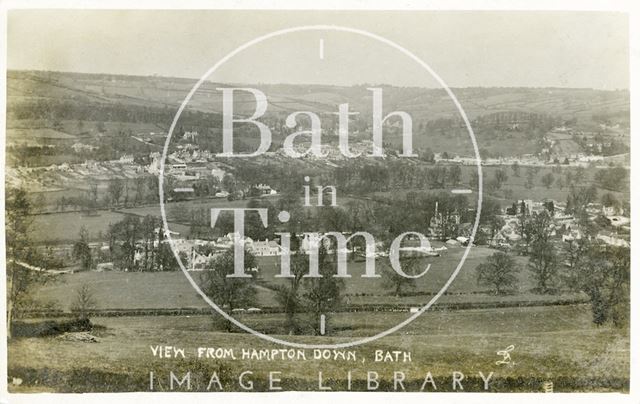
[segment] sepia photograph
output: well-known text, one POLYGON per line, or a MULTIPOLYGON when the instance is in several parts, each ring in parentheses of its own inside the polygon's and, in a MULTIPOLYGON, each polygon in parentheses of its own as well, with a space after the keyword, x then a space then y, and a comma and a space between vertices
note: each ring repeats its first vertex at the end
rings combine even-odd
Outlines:
POLYGON ((418 393, 412 400, 465 397, 470 393, 574 393, 597 393, 597 403, 632 398, 631 217, 631 60, 634 54, 629 12, 622 9, 445 9, 399 8, 291 9, 272 1, 272 9, 167 9, 24 7, 17 1, 4 9, 6 48, 3 106, 4 178, 5 380, 4 402, 61 402, 62 393, 147 393, 143 401, 184 399, 179 393, 199 393, 196 399, 217 400, 225 393, 241 393, 256 400, 289 392, 323 392, 418 393))

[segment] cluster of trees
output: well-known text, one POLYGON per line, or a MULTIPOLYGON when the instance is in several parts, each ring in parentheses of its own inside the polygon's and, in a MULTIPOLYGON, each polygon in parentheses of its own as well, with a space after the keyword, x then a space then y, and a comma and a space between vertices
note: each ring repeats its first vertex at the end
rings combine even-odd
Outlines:
MULTIPOLYGON (((628 319, 629 303, 629 293, 630 249, 622 247, 613 247, 591 241, 586 237, 565 242, 559 247, 557 242, 551 241, 552 227, 551 215, 544 211, 530 216, 523 213, 519 218, 519 233, 524 244, 520 252, 529 257, 526 267, 535 281, 535 292, 544 294, 555 293, 564 288, 585 293, 591 301, 594 323, 601 324, 610 321, 617 325, 623 324, 628 319)), ((512 256, 503 252, 496 252, 476 268, 477 283, 489 287, 497 294, 502 294, 513 290, 518 284, 518 274, 521 269, 512 256)), ((588 195, 588 188, 576 192, 571 196, 572 200, 578 200, 583 205, 588 195)))
POLYGON ((28 167, 49 165, 50 158, 53 158, 60 155, 60 148, 52 145, 33 145, 23 144, 21 145, 8 145, 6 148, 7 166, 18 167, 28 167))
MULTIPOLYGON (((265 229, 257 212, 247 212, 245 219, 245 235, 255 240, 275 237, 274 233, 278 231, 286 231, 293 234, 312 231, 326 232, 330 231, 347 232, 367 231, 382 241, 392 240, 400 234, 407 231, 414 231, 429 235, 431 224, 431 219, 435 216, 437 203, 441 238, 445 240, 460 235, 460 223, 471 222, 475 217, 475 208, 470 205, 466 195, 444 193, 409 192, 401 198, 351 199, 339 206, 304 207, 297 193, 285 193, 275 202, 262 198, 248 200, 247 208, 263 208, 268 210, 268 225, 265 229), (283 209, 290 213, 291 220, 286 223, 279 223, 276 216, 283 209)), ((211 238, 216 234, 224 234, 233 232, 233 217, 231 212, 222 212, 219 216, 214 230, 210 226, 210 212, 207 208, 186 207, 179 204, 170 208, 169 213, 172 220, 191 224, 192 235, 196 237, 211 238)), ((492 237, 502 225, 495 220, 495 214, 499 212, 500 206, 495 200, 488 198, 483 207, 481 217, 481 224, 492 224, 492 237)))
MULTIPOLYGON (((492 192, 499 191, 509 178, 506 170, 501 168, 494 171, 494 175, 493 178, 489 179, 487 183, 487 191, 492 192)), ((477 173, 475 179, 477 183, 477 173)))
POLYGON ((355 161, 335 169, 325 182, 335 184, 341 191, 355 194, 368 193, 373 189, 385 191, 392 189, 423 188, 439 189, 460 184, 462 180, 462 171, 460 165, 438 165, 427 167, 400 160, 392 160, 387 164, 363 163, 355 161))
POLYGON ((541 293, 549 293, 554 290, 554 285, 553 281, 557 274, 559 261, 551 239, 552 227, 551 229, 552 219, 547 211, 543 211, 538 213, 534 213, 528 220, 525 216, 521 216, 521 229, 527 244, 527 249, 523 251, 529 251, 529 260, 528 267, 532 274, 536 282, 536 288, 541 293))
POLYGON ((565 212, 574 216, 576 220, 581 227, 587 234, 594 234, 596 229, 595 223, 590 220, 589 214, 587 211, 589 204, 596 202, 598 195, 596 187, 592 185, 590 186, 571 186, 567 198, 565 212))
MULTIPOLYGON (((574 291, 581 291, 587 295, 591 303, 592 319, 595 324, 600 325, 610 322, 617 326, 623 326, 628 324, 630 305, 630 248, 609 246, 592 243, 586 239, 567 241, 559 253, 552 245, 549 250, 533 252, 528 266, 537 282, 537 292, 548 293, 562 288, 574 291), (561 267, 560 260, 564 261, 561 267)), ((496 252, 483 263, 476 267, 477 284, 491 288, 495 294, 503 294, 511 291, 518 286, 520 268, 513 257, 503 252, 496 252)))
POLYGON ((617 326, 622 326, 628 324, 630 307, 630 252, 629 248, 598 245, 592 245, 586 240, 575 240, 566 247, 566 255, 570 260, 570 270, 566 285, 575 290, 582 290, 590 299, 593 318, 593 322, 600 325, 610 321, 617 326))
MULTIPOLYGON (((317 172, 301 172, 299 168, 275 162, 263 162, 256 164, 250 161, 234 161, 235 172, 233 177, 236 183, 236 188, 241 187, 247 188, 252 184, 267 184, 281 192, 299 192, 305 184, 302 179, 307 175, 323 184, 333 184, 342 192, 357 194, 368 193, 373 189, 384 191, 394 189, 426 188, 435 189, 441 189, 451 186, 459 185, 463 181, 462 168, 458 165, 436 165, 427 167, 400 160, 393 160, 385 164, 368 163, 364 164, 356 159, 345 163, 331 172, 325 172, 318 176, 317 172)), ((224 182, 222 186, 226 189, 224 182)))
MULTIPOLYGON (((165 125, 168 127, 175 115, 175 110, 167 106, 158 107, 130 104, 123 104, 118 102, 108 103, 97 103, 84 100, 73 101, 65 99, 49 98, 38 98, 40 99, 11 103, 7 110, 8 119, 15 120, 46 120, 55 121, 62 120, 130 122, 140 122, 165 125)), ((214 126, 221 127, 221 114, 207 113, 200 111, 185 110, 181 116, 180 121, 182 125, 199 126, 214 126)))
POLYGON ((37 271, 23 265, 25 263, 37 267, 43 264, 43 258, 33 244, 30 237, 33 222, 32 211, 32 206, 25 189, 8 187, 5 196, 5 228, 6 250, 7 320, 8 334, 11 338, 12 323, 17 313, 32 306, 33 302, 31 297, 35 286, 46 282, 51 279, 45 272, 37 271))
POLYGON ((107 242, 107 248, 105 252, 103 249, 93 250, 90 245, 90 236, 86 227, 82 226, 79 233, 78 239, 73 245, 72 256, 83 270, 89 270, 95 267, 97 263, 106 262, 112 262, 118 268, 129 271, 173 271, 179 268, 170 246, 165 240, 162 224, 159 218, 149 215, 142 218, 128 214, 123 220, 114 224, 109 224, 106 235, 98 234, 99 239, 105 238, 107 242))
MULTIPOLYGON (((335 263, 322 246, 319 251, 319 273, 323 276, 319 278, 304 278, 304 274, 308 273, 309 259, 306 254, 299 252, 291 257, 291 273, 294 277, 286 278, 286 284, 276 287, 276 297, 286 316, 286 326, 288 334, 297 334, 303 332, 302 316, 307 316, 312 329, 315 334, 320 334, 320 316, 325 315, 325 324, 328 330, 330 314, 342 305, 342 293, 345 285, 342 280, 333 276, 336 272, 335 263)), ((257 294, 256 285, 257 273, 250 270, 256 267, 256 258, 246 250, 244 262, 247 273, 253 274, 251 278, 230 278, 226 277, 234 272, 234 250, 228 250, 213 259, 208 265, 216 270, 202 272, 199 280, 200 286, 203 292, 222 307, 230 312, 239 307, 249 307, 256 304, 257 294)), ((229 332, 232 328, 232 323, 225 320, 225 326, 229 332)))
MULTIPOLYGON (((129 207, 147 203, 158 202, 158 179, 154 176, 140 176, 133 179, 125 179, 115 178, 109 181, 105 191, 100 192, 98 183, 94 182, 89 183, 88 189, 82 194, 74 196, 62 196, 57 199, 55 207, 57 211, 63 212, 67 210, 80 210, 90 213, 95 213, 96 210, 101 209, 113 208, 121 206, 129 207)), ((165 186, 168 195, 172 188, 169 186, 165 186)))
POLYGON ((487 258, 486 262, 481 264, 476 267, 477 284, 484 286, 489 287, 498 295, 503 294, 516 287, 518 279, 517 274, 520 270, 515 261, 511 256, 503 252, 496 252, 487 258))
MULTIPOLYGON (((538 183, 538 177, 541 167, 527 167, 525 174, 525 181, 524 185, 526 189, 531 189, 535 187, 537 183, 549 190, 553 185, 561 190, 567 187, 583 186, 586 179, 586 170, 582 167, 564 169, 565 173, 563 178, 560 165, 553 166, 552 173, 546 173, 540 177, 538 183)), ((628 173, 626 169, 617 167, 618 168, 605 169, 599 170, 594 177, 595 183, 602 188, 619 191, 625 186, 628 173)), ((485 177, 486 190, 492 193, 501 190, 509 177, 506 169, 499 169, 494 172, 493 176, 485 177)), ((515 161, 511 166, 512 175, 517 178, 522 176, 522 167, 515 161)), ((471 171, 469 181, 469 186, 473 189, 477 189, 477 174, 471 171)))
MULTIPOLYGON (((274 239, 276 232, 285 231, 294 235, 311 231, 325 232, 332 231, 352 233, 360 231, 366 231, 372 234, 377 240, 388 243, 403 232, 412 231, 429 234, 434 230, 442 240, 465 235, 466 228, 464 224, 474 222, 476 213, 474 205, 470 204, 466 195, 444 193, 410 192, 401 197, 382 197, 374 199, 349 199, 340 206, 304 207, 297 192, 286 192, 276 201, 264 198, 250 199, 246 207, 267 209, 268 225, 265 229, 257 212, 247 212, 245 219, 245 235, 255 240, 274 239), (290 213, 290 220, 286 223, 280 223, 277 218, 277 213, 284 210, 290 213), (436 203, 438 215, 437 228, 433 228, 432 219, 436 213, 436 203)), ((179 203, 169 207, 169 216, 172 221, 190 224, 192 237, 211 239, 221 234, 226 234, 234 231, 233 217, 231 212, 220 212, 215 228, 211 228, 210 213, 208 208, 188 206, 179 203)), ((488 243, 504 225, 504 221, 498 216, 501 211, 500 203, 495 199, 488 197, 484 200, 480 220, 480 227, 476 233, 475 243, 480 245, 488 243)), ((357 239, 350 244, 352 249, 358 248, 361 240, 357 239)), ((292 248, 297 249, 297 237, 292 237, 292 248)))
POLYGON ((166 243, 163 228, 160 219, 154 216, 148 215, 142 218, 128 214, 122 221, 109 225, 106 236, 108 244, 108 260, 118 267, 132 271, 173 271, 178 269, 178 264, 168 243, 166 243), (137 252, 140 258, 136 259, 137 252))

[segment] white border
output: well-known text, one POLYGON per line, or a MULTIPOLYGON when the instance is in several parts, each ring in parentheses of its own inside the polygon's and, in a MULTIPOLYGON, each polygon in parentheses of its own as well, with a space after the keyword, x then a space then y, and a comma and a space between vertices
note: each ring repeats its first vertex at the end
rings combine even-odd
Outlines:
MULTIPOLYGON (((0 75, 0 130, 2 134, 0 142, 4 150, 6 94, 6 21, 7 9, 16 8, 32 9, 43 8, 130 9, 216 9, 299 10, 452 10, 593 11, 617 11, 629 13, 630 50, 631 134, 631 154, 636 155, 640 150, 640 132, 637 127, 637 120, 640 115, 637 93, 640 89, 637 74, 640 68, 640 5, 634 0, 512 0, 430 0, 425 1, 407 0, 400 2, 389 0, 328 0, 322 3, 305 0, 218 0, 215 4, 205 0, 183 0, 179 2, 167 0, 146 1, 140 0, 85 1, 79 0, 0 0, 0 21, 3 26, 0 41, 0 67, 4 73, 0 75)), ((640 343, 638 336, 640 317, 640 308, 636 307, 634 295, 639 277, 632 273, 631 341, 631 394, 573 393, 569 394, 509 393, 494 394, 468 393, 462 395, 451 393, 388 393, 318 393, 298 392, 276 393, 218 393, 210 395, 205 393, 110 393, 77 395, 69 394, 6 394, 6 344, 0 344, 0 402, 21 403, 106 403, 138 404, 142 402, 170 403, 199 401, 206 402, 251 402, 260 401, 266 403, 300 402, 319 403, 362 399, 372 403, 388 404, 389 400, 399 399, 405 402, 423 402, 427 400, 448 403, 461 403, 469 400, 475 403, 508 403, 537 404, 541 402, 610 403, 640 403, 639 359, 638 350, 640 343)), ((638 200, 640 189, 636 183, 640 176, 636 173, 639 164, 632 159, 631 181, 632 211, 637 212, 640 207, 638 200)), ((6 341, 5 287, 0 287, 0 338, 6 341)), ((632 217, 632 239, 636 240, 639 233, 635 212, 632 217)), ((638 251, 631 249, 632 272, 638 265, 638 251)), ((4 183, 4 151, 0 160, 0 172, 4 183)), ((4 208, 4 185, 0 191, 0 207, 4 208)), ((0 215, 0 224, 4 229, 4 215, 0 215)), ((4 234, 0 238, 4 246, 4 234)))
POLYGON ((205 0, 78 0, 2 0, 2 9, 62 9, 71 8, 94 9, 176 9, 187 10, 191 9, 214 10, 333 10, 341 11, 358 10, 410 11, 414 10, 453 11, 460 10, 483 11, 514 11, 518 10, 533 11, 630 11, 636 7, 633 0, 538 0, 534 2, 527 0, 405 0, 401 2, 390 0, 326 0, 322 1, 312 0, 218 0, 214 2, 205 0))

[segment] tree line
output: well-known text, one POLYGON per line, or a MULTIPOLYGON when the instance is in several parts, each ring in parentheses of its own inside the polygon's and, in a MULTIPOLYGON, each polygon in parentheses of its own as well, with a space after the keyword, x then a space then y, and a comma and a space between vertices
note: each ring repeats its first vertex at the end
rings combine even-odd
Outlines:
MULTIPOLYGON (((529 257, 526 267, 533 279, 535 286, 532 292, 542 294, 555 294, 563 290, 585 293, 591 304, 594 323, 600 325, 610 321, 619 326, 624 324, 628 320, 629 308, 630 248, 610 246, 600 243, 589 237, 588 229, 581 238, 572 238, 562 242, 552 240, 552 218, 545 210, 530 216, 524 214, 520 217, 518 230, 525 246, 519 252, 529 257)), ((505 252, 496 252, 483 263, 476 267, 476 277, 478 284, 489 287, 497 295, 513 292, 518 286, 520 279, 518 275, 522 269, 511 255, 505 252)))

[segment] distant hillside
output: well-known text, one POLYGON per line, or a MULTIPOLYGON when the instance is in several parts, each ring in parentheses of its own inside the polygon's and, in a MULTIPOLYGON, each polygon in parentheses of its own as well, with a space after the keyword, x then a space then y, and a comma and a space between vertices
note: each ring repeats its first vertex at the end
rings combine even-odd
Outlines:
MULTIPOLYGON (((153 125, 161 130, 167 129, 179 105, 195 83, 194 79, 29 71, 8 71, 8 128, 53 128, 77 136, 88 131, 82 122, 100 122, 123 123, 135 132, 143 125, 153 125)), ((566 124, 579 131, 598 131, 602 123, 625 129, 629 124, 629 91, 607 91, 587 89, 541 88, 457 88, 453 90, 470 119, 483 149, 500 155, 534 153, 542 148, 542 135, 553 126, 566 124)), ((370 125, 371 97, 370 86, 383 87, 384 113, 396 110, 407 111, 413 117, 416 146, 469 154, 471 150, 467 135, 461 129, 460 115, 444 90, 373 85, 345 87, 320 85, 244 85, 258 88, 267 95, 269 103, 267 114, 270 125, 282 126, 284 117, 293 111, 306 110, 321 114, 323 127, 335 128, 338 104, 349 103, 351 112, 359 112, 351 128, 366 134, 370 125)), ((206 82, 195 95, 180 123, 181 127, 214 132, 220 128, 221 93, 217 88, 229 85, 206 82)), ((256 107, 250 95, 241 93, 236 101, 236 113, 251 114, 256 107)), ((398 132, 394 130, 386 140, 394 144, 399 142, 398 132)), ((28 138, 28 132, 19 132, 28 138)))
MULTIPOLYGON (((10 71, 8 75, 8 104, 51 98, 78 102, 130 104, 149 107, 177 107, 196 81, 191 79, 160 77, 151 77, 50 72, 10 71)), ((607 91, 587 89, 535 88, 460 88, 453 91, 471 119, 494 112, 517 111, 561 116, 565 119, 580 118, 590 118, 594 115, 609 115, 621 117, 629 114, 629 91, 607 91)), ((270 102, 275 109, 297 110, 315 108, 319 111, 335 112, 338 104, 348 102, 356 112, 370 109, 368 97, 370 93, 365 86, 344 87, 313 85, 256 85, 267 94, 270 102)), ((416 119, 427 120, 448 117, 454 109, 444 90, 384 86, 384 100, 386 108, 401 109, 417 113, 416 119)), ((214 92, 222 84, 207 82, 201 88, 202 93, 214 92)), ((209 109, 205 112, 221 112, 209 109)))

